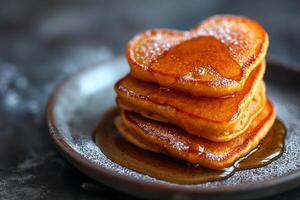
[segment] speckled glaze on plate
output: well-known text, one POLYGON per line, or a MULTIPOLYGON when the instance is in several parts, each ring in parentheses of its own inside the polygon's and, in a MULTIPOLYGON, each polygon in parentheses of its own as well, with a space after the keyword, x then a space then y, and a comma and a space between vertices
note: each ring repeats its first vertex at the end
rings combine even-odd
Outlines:
POLYGON ((128 66, 124 57, 116 59, 83 69, 66 80, 55 90, 49 100, 47 110, 48 124, 51 136, 58 149, 66 159, 81 171, 95 180, 119 190, 133 195, 150 199, 194 199, 198 198, 215 199, 248 199, 266 196, 284 191, 300 185, 300 73, 289 68, 277 62, 268 62, 265 78, 267 85, 267 93, 274 103, 277 109, 277 117, 283 122, 288 130, 285 143, 285 150, 282 157, 265 167, 237 172, 231 177, 221 181, 216 181, 195 185, 181 185, 158 180, 123 167, 109 160, 94 143, 91 136, 94 129, 104 113, 115 105, 115 94, 113 90, 113 85, 117 80, 128 72, 128 66))

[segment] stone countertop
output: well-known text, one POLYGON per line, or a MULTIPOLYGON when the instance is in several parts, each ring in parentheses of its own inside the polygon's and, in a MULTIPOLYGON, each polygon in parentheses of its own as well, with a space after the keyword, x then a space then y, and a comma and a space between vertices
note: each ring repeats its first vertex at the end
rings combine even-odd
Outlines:
MULTIPOLYGON (((133 198, 94 182, 74 168, 59 155, 50 139, 45 120, 45 106, 47 98, 52 90, 63 78, 82 67, 123 54, 127 41, 135 34, 146 29, 156 27, 165 27, 183 29, 191 28, 200 21, 208 16, 219 13, 227 13, 245 15, 257 20, 269 31, 270 41, 269 56, 291 64, 296 68, 300 61, 300 1, 230 1, 226 0, 182 1, 88 1, 79 0, 71 1, 44 1, 30 0, 26 1, 8 0, 1 1, 0 12, 0 199, 100 199, 131 199, 133 198)), ((295 189, 268 199, 300 199, 300 187, 295 189)))

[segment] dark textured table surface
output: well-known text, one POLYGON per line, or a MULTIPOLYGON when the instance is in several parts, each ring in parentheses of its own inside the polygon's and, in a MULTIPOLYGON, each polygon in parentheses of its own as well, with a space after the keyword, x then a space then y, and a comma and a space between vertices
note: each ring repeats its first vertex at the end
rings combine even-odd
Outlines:
MULTIPOLYGON (((36 0, 22 1, 9 0, 1 1, 0 8, 0 199, 131 199, 133 198, 94 182, 70 165, 59 155, 50 139, 45 121, 45 107, 48 95, 58 82, 68 75, 82 67, 123 54, 126 43, 135 33, 152 27, 165 27, 183 29, 188 29, 206 17, 218 13, 228 13, 245 15, 257 20, 269 31, 270 41, 269 56, 291 64, 296 68, 300 65, 300 1, 238 1, 217 0, 195 1, 69 1, 40 1, 36 0)), ((300 199, 300 187, 270 198, 268 199, 300 199)))

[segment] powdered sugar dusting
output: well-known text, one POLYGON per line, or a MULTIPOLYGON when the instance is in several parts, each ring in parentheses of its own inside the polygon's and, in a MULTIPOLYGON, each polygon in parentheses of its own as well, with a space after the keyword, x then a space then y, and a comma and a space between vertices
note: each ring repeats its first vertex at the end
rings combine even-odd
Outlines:
POLYGON ((226 16, 228 17, 220 16, 221 17, 216 16, 211 18, 207 20, 194 30, 200 35, 208 35, 213 36, 219 40, 227 46, 228 46, 231 57, 238 63, 242 66, 246 66, 249 61, 249 57, 246 55, 255 55, 255 51, 258 47, 263 42, 264 35, 259 32, 255 26, 247 20, 243 18, 238 17, 226 16))
POLYGON ((182 79, 180 80, 195 81, 200 79, 204 81, 209 80, 214 80, 214 81, 222 79, 222 76, 217 72, 209 65, 205 66, 201 66, 193 68, 193 69, 179 79, 182 79), (207 78, 204 78, 205 77, 207 78))
POLYGON ((147 69, 149 64, 155 61, 161 55, 167 50, 183 41, 184 41, 192 37, 188 32, 171 31, 171 30, 166 31, 162 31, 156 30, 158 31, 149 31, 145 32, 143 38, 138 37, 133 40, 137 39, 141 40, 133 47, 132 54, 132 55, 135 59, 143 68, 147 69))
POLYGON ((216 87, 227 86, 232 85, 236 83, 237 82, 231 79, 223 78, 222 80, 214 81, 209 84, 216 87))
POLYGON ((180 80, 185 81, 196 81, 200 80, 205 81, 211 81, 210 84, 212 86, 219 87, 223 86, 223 87, 235 84, 238 83, 234 80, 226 78, 217 72, 209 65, 207 66, 203 66, 197 67, 193 69, 186 74, 180 78, 180 80))
POLYGON ((169 137, 168 138, 169 133, 173 131, 166 129, 162 129, 160 130, 154 127, 153 128, 153 124, 146 122, 144 123, 138 123, 138 127, 139 126, 144 130, 151 135, 155 137, 158 136, 162 142, 166 142, 172 146, 176 149, 183 151, 187 151, 191 148, 185 143, 180 141, 180 139, 169 137), (161 134, 161 131, 167 131, 168 133, 166 134, 161 134))

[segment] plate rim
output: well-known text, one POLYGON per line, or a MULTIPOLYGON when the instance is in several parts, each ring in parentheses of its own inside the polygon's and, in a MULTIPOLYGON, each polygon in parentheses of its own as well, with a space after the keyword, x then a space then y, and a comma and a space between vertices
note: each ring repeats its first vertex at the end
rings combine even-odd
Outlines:
MULTIPOLYGON (((91 169, 91 172, 96 173, 100 176, 111 179, 111 181, 116 181, 121 184, 128 184, 125 186, 137 187, 141 187, 141 185, 150 191, 156 190, 161 192, 175 194, 194 195, 217 196, 221 195, 230 196, 231 194, 238 195, 236 194, 244 195, 250 193, 257 194, 250 198, 267 196, 279 193, 296 187, 300 185, 300 170, 289 174, 282 177, 278 177, 268 181, 264 181, 256 183, 247 183, 240 185, 235 185, 207 188, 185 187, 181 185, 172 185, 161 183, 156 183, 145 181, 128 176, 124 176, 112 170, 101 167, 83 156, 74 150, 65 140, 57 127, 54 111, 54 107, 62 90, 67 83, 73 79, 95 68, 99 68, 110 62, 115 62, 124 58, 122 55, 114 58, 110 58, 100 62, 98 62, 82 68, 71 74, 58 84, 50 95, 47 102, 46 109, 46 119, 51 138, 56 147, 63 156, 65 158, 77 169, 93 179, 99 181, 80 168, 83 167, 91 169), (283 185, 292 182, 289 186, 281 187, 283 185), (263 191, 265 193, 259 193, 263 191)), ((291 64, 288 64, 276 59, 269 59, 267 63, 280 66, 282 68, 300 76, 300 71, 295 69, 291 64)), ((123 189, 107 183, 107 181, 100 181, 102 184, 107 185, 121 191, 128 193, 129 191, 123 189)))

